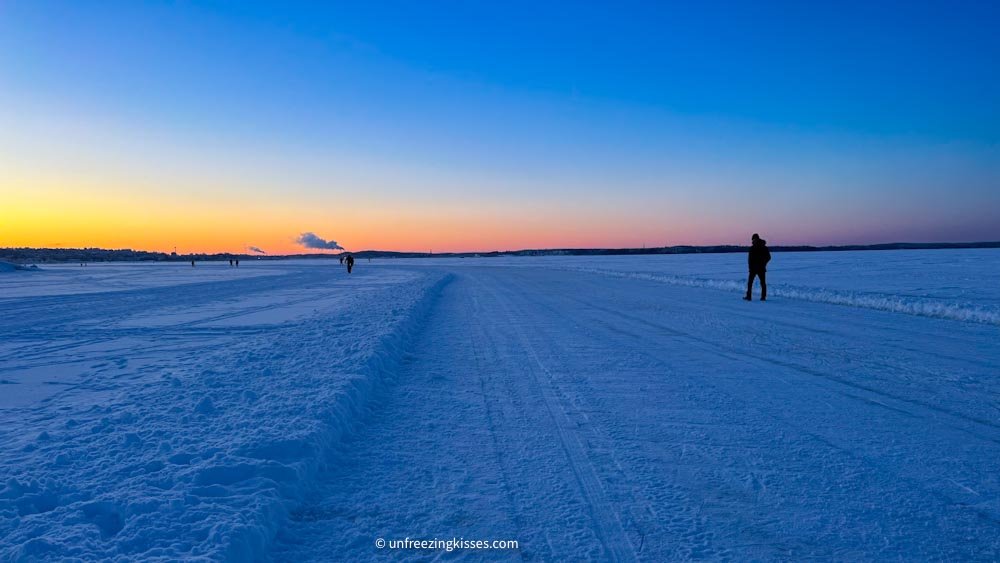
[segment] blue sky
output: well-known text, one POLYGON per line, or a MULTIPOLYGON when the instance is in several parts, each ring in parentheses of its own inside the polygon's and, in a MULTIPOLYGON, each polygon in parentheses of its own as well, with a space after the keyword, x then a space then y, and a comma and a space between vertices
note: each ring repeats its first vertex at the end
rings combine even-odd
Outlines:
POLYGON ((1000 239, 1000 68, 999 7, 989 3, 541 3, 47 2, 7 2, 0 9, 0 162, 8 171, 0 186, 32 213, 32 223, 0 216, 0 237, 41 245, 55 226, 66 194, 102 201, 101 225, 118 222, 115 230, 77 228, 83 243, 161 246, 185 229, 205 238, 204 249, 226 248, 238 241, 282 249, 301 230, 363 247, 471 249, 741 242, 755 230, 786 244, 1000 239), (231 237, 143 211, 157 206, 203 214, 221 208, 256 217, 259 233, 248 227, 231 237))

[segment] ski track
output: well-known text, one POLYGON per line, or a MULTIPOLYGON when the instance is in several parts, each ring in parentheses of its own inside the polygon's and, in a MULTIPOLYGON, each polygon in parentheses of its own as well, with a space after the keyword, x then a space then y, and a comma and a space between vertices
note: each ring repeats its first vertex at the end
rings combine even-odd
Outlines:
POLYGON ((90 273, 113 291, 0 299, 7 315, 0 325, 0 393, 36 378, 34 393, 0 411, 0 559, 182 558, 347 561, 386 557, 397 559, 602 560, 996 560, 1000 555, 1000 351, 993 321, 954 309, 894 308, 802 298, 746 303, 707 284, 672 283, 660 277, 552 267, 509 267, 473 263, 362 267, 349 278, 334 267, 301 264, 222 279, 224 272, 207 272, 208 281, 145 285, 141 276, 90 273), (518 540, 517 550, 379 550, 375 538, 518 540))
MULTIPOLYGON (((383 554, 371 544, 377 538, 434 538, 519 539, 519 552, 441 552, 429 556, 584 560, 773 559, 930 559, 995 560, 1000 546, 1000 498, 996 368, 1000 363, 994 330, 987 326, 880 311, 862 312, 821 303, 749 304, 694 287, 665 288, 655 280, 629 279, 609 283, 604 275, 526 268, 462 267, 443 296, 388 397, 376 407, 359 434, 345 444, 299 517, 281 532, 274 555, 280 560, 357 559, 383 554), (449 447, 458 438, 469 438, 482 447, 465 449, 449 447), (475 511, 484 496, 490 509, 475 511)), ((417 549, 390 554, 403 559, 427 557, 417 549)))

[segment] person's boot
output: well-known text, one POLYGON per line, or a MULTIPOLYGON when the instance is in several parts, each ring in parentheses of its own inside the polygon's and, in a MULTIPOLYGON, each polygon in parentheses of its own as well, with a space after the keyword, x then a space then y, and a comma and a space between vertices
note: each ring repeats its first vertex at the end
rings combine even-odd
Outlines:
POLYGON ((750 301, 752 300, 751 295, 747 294, 749 295, 744 296, 743 299, 743 300, 750 301))

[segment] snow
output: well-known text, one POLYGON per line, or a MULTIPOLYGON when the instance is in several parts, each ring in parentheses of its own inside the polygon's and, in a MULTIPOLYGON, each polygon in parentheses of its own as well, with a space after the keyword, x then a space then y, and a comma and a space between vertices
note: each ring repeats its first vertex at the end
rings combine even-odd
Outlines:
MULTIPOLYGON (((997 249, 971 249, 880 252, 862 251, 793 253, 781 254, 780 276, 769 279, 769 298, 779 297, 875 309, 910 314, 1000 325, 1000 292, 984 281, 995 275, 999 267, 997 249)), ((598 273, 617 277, 651 280, 667 284, 742 292, 746 286, 746 255, 732 254, 638 256, 499 258, 482 261, 492 265, 553 268, 598 273)), ((429 261, 444 264, 459 262, 453 258, 429 261)))
POLYGON ((28 266, 2 261, 0 261, 0 273, 10 273, 18 271, 33 271, 39 269, 34 265, 28 265, 28 266))
POLYGON ((0 335, 4 393, 0 397, 2 464, 0 468, 0 559, 42 558, 178 558, 245 559, 262 552, 324 458, 320 454, 357 420, 370 394, 392 373, 413 325, 446 275, 384 269, 345 275, 329 262, 281 265, 282 273, 261 275, 219 269, 208 278, 190 269, 115 265, 96 275, 103 266, 90 266, 85 274, 126 290, 3 299, 0 304, 5 313, 0 335), (158 275, 180 280, 185 282, 165 285, 158 275), (196 313, 178 315, 185 308, 196 313))
MULTIPOLYGON (((992 560, 1000 556, 1000 342, 998 334, 1000 251, 944 251, 776 254, 769 271, 769 302, 742 302, 745 255, 501 258, 362 261, 350 277, 335 261, 300 261, 188 266, 126 264, 55 267, 0 280, 0 558, 360 560, 388 554, 374 546, 375 539, 517 539, 518 550, 450 553, 492 559, 931 559, 992 560)), ((436 557, 442 553, 404 549, 397 557, 436 557)))

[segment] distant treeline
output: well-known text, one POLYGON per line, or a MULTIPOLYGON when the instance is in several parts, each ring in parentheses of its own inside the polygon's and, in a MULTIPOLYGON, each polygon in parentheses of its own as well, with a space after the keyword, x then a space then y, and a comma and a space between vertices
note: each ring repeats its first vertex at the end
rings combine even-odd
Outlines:
MULTIPOLYGON (((714 246, 676 246, 645 248, 602 249, 573 249, 527 250, 499 253, 505 255, 616 255, 673 254, 724 253, 747 252, 750 247, 735 245, 718 245, 714 246)), ((792 246, 769 246, 770 250, 778 252, 808 252, 831 251, 933 249, 1000 248, 1000 241, 994 242, 948 243, 890 243, 867 245, 813 246, 804 245, 792 246)))
MULTIPOLYGON (((747 252, 750 247, 735 245, 717 245, 715 246, 678 246, 639 248, 601 249, 529 249, 513 251, 472 252, 464 253, 413 253, 378 251, 362 251, 353 253, 356 257, 363 258, 370 257, 403 258, 452 257, 464 258, 469 257, 529 256, 580 256, 625 255, 688 254, 700 254, 747 252)), ((854 251, 861 250, 943 249, 1000 248, 1000 241, 994 242, 948 243, 890 243, 867 245, 818 246, 770 246, 771 251, 784 252, 854 251)))
MULTIPOLYGON (((183 262, 196 261, 226 261, 230 259, 251 260, 272 260, 314 258, 338 258, 340 254, 263 255, 259 254, 180 254, 123 249, 112 250, 96 248, 72 249, 32 248, 0 248, 0 261, 27 264, 51 262, 51 263, 137 261, 183 262)), ((714 246, 677 246, 642 248, 600 249, 536 249, 509 251, 450 253, 425 253, 367 250, 352 253, 357 258, 377 258, 482 257, 517 256, 577 256, 723 253, 746 252, 749 247, 734 245, 718 245, 714 246)), ((773 252, 799 252, 925 249, 953 249, 1000 248, 1000 241, 994 242, 953 243, 891 243, 867 245, 818 246, 771 246, 773 252)))
POLYGON ((84 248, 80 249, 64 248, 0 248, 0 260, 15 263, 42 263, 46 262, 59 263, 85 262, 138 261, 166 261, 188 262, 192 260, 203 261, 227 261, 232 258, 247 259, 254 259, 259 257, 265 259, 273 257, 258 255, 234 254, 178 254, 127 249, 118 249, 84 248))

